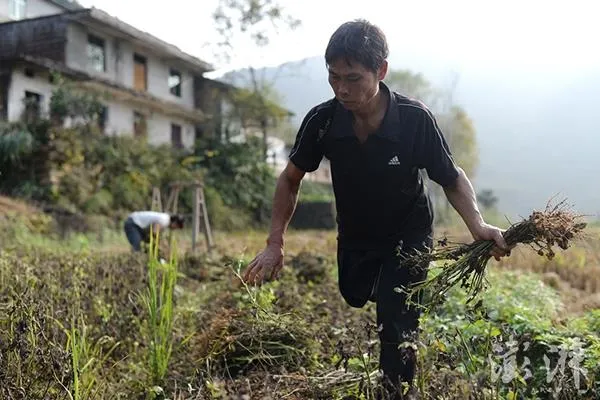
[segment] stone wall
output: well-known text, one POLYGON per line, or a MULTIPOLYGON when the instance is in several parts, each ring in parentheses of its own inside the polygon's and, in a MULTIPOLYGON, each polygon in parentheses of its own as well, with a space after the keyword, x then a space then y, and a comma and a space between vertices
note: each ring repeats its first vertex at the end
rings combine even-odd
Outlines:
POLYGON ((334 205, 330 202, 298 202, 295 212, 290 223, 290 227, 296 229, 336 229, 336 218, 334 205))

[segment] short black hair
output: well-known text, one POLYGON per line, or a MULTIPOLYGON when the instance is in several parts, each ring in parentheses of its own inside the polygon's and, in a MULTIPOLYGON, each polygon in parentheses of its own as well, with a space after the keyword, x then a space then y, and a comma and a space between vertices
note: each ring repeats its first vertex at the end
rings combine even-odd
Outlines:
POLYGON ((170 224, 174 224, 178 227, 176 228, 183 228, 184 224, 184 218, 182 215, 178 214, 173 214, 171 215, 170 216, 170 224))
POLYGON ((325 60, 328 65, 340 59, 344 59, 347 63, 357 62, 372 71, 377 72, 389 55, 389 50, 386 37, 382 30, 377 26, 363 19, 359 19, 343 23, 332 35, 327 46, 325 53, 325 60))

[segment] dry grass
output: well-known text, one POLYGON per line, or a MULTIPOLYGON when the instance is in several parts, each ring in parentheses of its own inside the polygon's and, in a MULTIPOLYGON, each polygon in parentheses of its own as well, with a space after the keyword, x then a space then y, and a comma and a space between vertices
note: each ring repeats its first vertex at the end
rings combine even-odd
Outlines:
POLYGON ((38 213, 41 211, 36 208, 24 202, 15 199, 0 195, 0 215, 4 215, 12 213, 18 213, 24 215, 28 215, 34 213, 38 213))
POLYGON ((555 255, 551 260, 540 257, 527 249, 515 249, 509 258, 502 259, 498 264, 499 268, 539 273, 545 283, 559 291, 569 313, 578 313, 593 309, 600 308, 600 230, 592 229, 587 232, 585 237, 575 241, 570 249, 557 251, 555 255))
MULTIPOLYGON (((291 254, 297 254, 303 251, 310 251, 313 253, 335 256, 337 243, 336 239, 337 235, 335 231, 299 230, 289 230, 285 237, 285 252, 291 254)), ((266 231, 247 231, 243 232, 228 233, 224 232, 216 232, 215 237, 218 252, 234 255, 241 255, 252 258, 255 254, 264 248, 268 234, 266 231)), ((204 242, 202 242, 201 251, 205 251, 204 242)))
MULTIPOLYGON (((290 231, 286 237, 287 266, 280 280, 259 288, 246 288, 234 272, 239 258, 250 259, 264 247, 267 232, 216 233, 217 249, 211 256, 201 249, 197 255, 186 254, 180 260, 173 331, 175 345, 164 390, 171 399, 324 399, 359 398, 361 380, 371 376, 377 365, 377 342, 373 333, 375 305, 370 303, 362 310, 348 308, 339 295, 335 274, 336 232, 290 231)), ((67 322, 74 303, 86 318, 91 341, 108 335, 120 344, 106 363, 98 364, 99 398, 142 398, 147 388, 147 364, 143 357, 147 346, 142 323, 146 313, 133 294, 146 288, 145 260, 134 255, 107 254, 106 250, 116 248, 92 242, 89 254, 29 253, 9 254, 0 259, 0 294, 9 299, 16 293, 28 293, 16 322, 47 314, 67 322)), ((462 322, 452 314, 447 319, 433 320, 420 345, 429 352, 423 359, 422 389, 433 398, 469 398, 464 393, 473 383, 459 369, 464 351, 457 347, 451 333, 446 336, 440 332, 449 327, 459 326, 461 332, 468 328, 474 336, 471 345, 483 337, 477 324, 462 322), (447 348, 444 352, 437 351, 441 343, 447 348)), ((40 346, 46 353, 16 360, 17 353, 3 369, 12 383, 16 366, 32 360, 26 374, 39 383, 22 398, 34 399, 33 393, 43 393, 48 382, 55 394, 66 392, 71 381, 70 368, 61 377, 62 389, 54 377, 41 372, 60 371, 60 366, 69 365, 69 354, 64 348, 65 336, 54 325, 46 323, 37 340, 36 324, 28 323, 29 331, 17 336, 23 340, 23 352, 40 346)), ((514 261, 524 262, 523 268, 542 270, 542 265, 585 270, 600 247, 599 235, 587 250, 582 243, 566 252, 560 251, 550 260, 539 257, 535 252, 520 249, 499 264, 504 268, 518 268, 514 261)), ((588 307, 596 299, 576 296, 571 284, 549 269, 545 278, 559 289, 573 294, 572 307, 588 307)), ((0 346, 13 343, 10 324, 14 318, 2 313, 7 310, 0 307, 0 346)), ((126 238, 121 234, 119 241, 128 253, 126 238)), ((485 353, 479 352, 481 369, 485 366, 485 353)), ((17 386, 10 384, 1 389, 16 390, 17 386)), ((465 235, 462 227, 455 235, 465 235)), ((504 335, 510 333, 498 324, 504 335)), ((465 351, 475 355, 472 346, 465 351)), ((437 237, 446 232, 439 228, 437 237)), ((189 231, 180 233, 189 238, 189 231)))

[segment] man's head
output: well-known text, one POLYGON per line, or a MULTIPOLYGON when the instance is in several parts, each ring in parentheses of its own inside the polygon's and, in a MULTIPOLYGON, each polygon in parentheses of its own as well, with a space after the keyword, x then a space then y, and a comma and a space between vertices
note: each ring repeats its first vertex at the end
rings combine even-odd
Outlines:
POLYGON ((381 29, 365 20, 354 20, 343 24, 335 31, 331 37, 325 52, 325 59, 329 73, 329 82, 338 100, 348 109, 352 110, 361 108, 377 94, 380 81, 384 79, 387 72, 387 58, 389 52, 386 37, 381 29))
POLYGON ((172 214, 174 215, 170 215, 170 223, 169 225, 170 229, 182 229, 184 226, 184 219, 182 215, 176 214, 172 214))

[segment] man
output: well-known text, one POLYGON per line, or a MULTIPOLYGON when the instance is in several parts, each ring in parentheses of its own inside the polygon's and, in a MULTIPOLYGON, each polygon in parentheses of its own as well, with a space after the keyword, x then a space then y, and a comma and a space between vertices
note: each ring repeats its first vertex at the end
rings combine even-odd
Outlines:
POLYGON ((130 214, 124 224, 124 229, 126 236, 134 251, 141 251, 141 246, 142 242, 149 244, 151 230, 155 237, 159 234, 162 229, 182 229, 184 224, 182 215, 170 215, 166 213, 150 211, 138 211, 130 214))
POLYGON ((397 249, 407 252, 416 250, 427 251, 433 246, 432 231, 433 216, 432 207, 419 170, 425 169, 430 179, 442 186, 449 201, 461 216, 474 239, 493 240, 497 243, 492 254, 497 260, 508 252, 500 229, 485 223, 478 209, 473 188, 463 170, 456 165, 433 115, 422 103, 393 92, 383 83, 388 67, 388 46, 383 31, 363 19, 342 24, 332 35, 324 55, 335 98, 314 107, 305 117, 298 132, 288 165, 278 178, 274 199, 271 228, 266 247, 249 265, 243 276, 246 281, 257 284, 276 278, 283 266, 284 234, 294 210, 301 181, 305 173, 316 170, 324 156, 330 160, 338 223, 338 275, 340 292, 349 306, 362 307, 369 299, 376 302, 379 336, 381 344, 380 363, 384 378, 396 394, 403 381, 411 386, 415 371, 415 355, 411 348, 398 346, 414 337, 418 326, 419 310, 406 304, 404 295, 393 288, 404 287, 426 278, 428 265, 398 269, 397 249))

